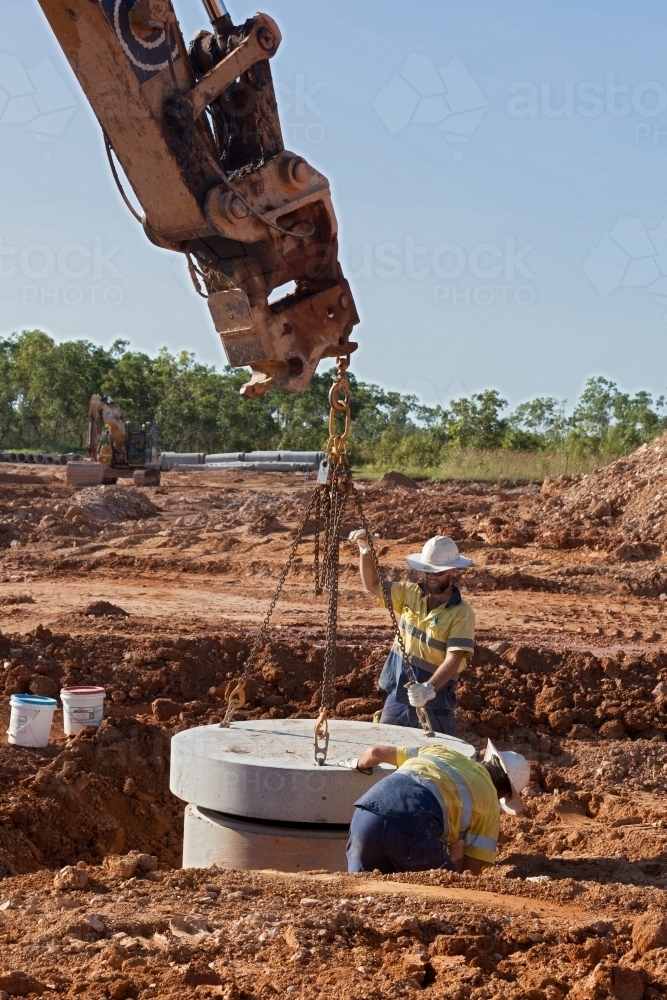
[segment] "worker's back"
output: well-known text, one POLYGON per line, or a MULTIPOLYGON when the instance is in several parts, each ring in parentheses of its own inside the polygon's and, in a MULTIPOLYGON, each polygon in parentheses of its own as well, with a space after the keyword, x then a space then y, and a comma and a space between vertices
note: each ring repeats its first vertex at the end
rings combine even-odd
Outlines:
POLYGON ((432 791, 443 808, 444 822, 443 838, 452 843, 462 838, 465 840, 465 855, 494 864, 499 828, 499 816, 500 812, 497 793, 487 769, 481 764, 443 745, 435 744, 428 747, 405 747, 397 749, 398 773, 409 773, 432 791))
POLYGON ((371 788, 355 805, 390 820, 406 833, 427 833, 451 844, 464 840, 463 855, 494 865, 499 831, 499 805, 497 792, 486 767, 434 741, 429 747, 400 747, 396 748, 397 770, 371 788))

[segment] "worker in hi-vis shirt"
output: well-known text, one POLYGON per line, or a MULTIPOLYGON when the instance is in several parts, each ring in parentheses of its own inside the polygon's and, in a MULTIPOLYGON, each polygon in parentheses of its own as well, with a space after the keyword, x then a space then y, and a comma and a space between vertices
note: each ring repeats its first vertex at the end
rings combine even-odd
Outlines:
POLYGON ((501 809, 510 815, 517 815, 523 808, 520 794, 529 782, 530 770, 524 756, 512 751, 498 751, 489 739, 483 762, 479 763, 435 741, 430 746, 406 747, 376 745, 364 750, 360 756, 339 762, 341 766, 370 773, 378 764, 392 764, 398 769, 376 783, 355 804, 347 850, 348 872, 379 870, 383 873, 445 869, 471 872, 474 876, 495 863, 501 809))
POLYGON ((472 565, 472 560, 461 555, 455 542, 450 537, 436 536, 426 542, 421 552, 405 557, 409 567, 423 572, 423 585, 406 581, 392 583, 379 580, 370 550, 366 530, 359 529, 350 533, 350 540, 358 543, 360 551, 360 574, 365 591, 378 598, 384 607, 389 599, 396 614, 407 654, 417 682, 407 687, 409 681, 398 640, 394 641, 379 678, 379 686, 387 695, 380 720, 384 723, 419 728, 420 724, 415 708, 425 708, 434 731, 450 735, 456 734, 455 716, 457 679, 467 657, 472 656, 474 649, 474 611, 462 598, 456 584, 456 570, 472 565))

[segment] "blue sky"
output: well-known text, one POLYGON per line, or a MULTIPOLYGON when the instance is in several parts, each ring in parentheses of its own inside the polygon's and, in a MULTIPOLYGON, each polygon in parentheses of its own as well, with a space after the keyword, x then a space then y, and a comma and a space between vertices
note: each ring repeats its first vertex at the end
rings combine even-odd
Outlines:
MULTIPOLYGON (((667 215, 667 32, 661 10, 655 2, 563 2, 557 5, 469 0, 464 4, 432 2, 266 0, 262 8, 279 22, 284 40, 273 64, 287 147, 304 155, 330 178, 340 227, 341 254, 362 317, 353 369, 358 376, 393 389, 414 392, 429 404, 494 386, 513 403, 543 393, 574 400, 589 375, 604 374, 627 390, 667 388, 667 226, 660 228, 667 215)), ((107 344, 122 336, 137 350, 193 349, 201 360, 221 366, 225 359, 204 302, 191 290, 182 257, 151 246, 118 197, 106 163, 99 127, 35 0, 3 0, 0 10, 0 334, 38 326, 59 340, 80 337, 107 344)), ((186 39, 207 22, 199 0, 175 0, 186 39)), ((255 6, 230 0, 230 12, 238 22, 253 13, 255 6)))

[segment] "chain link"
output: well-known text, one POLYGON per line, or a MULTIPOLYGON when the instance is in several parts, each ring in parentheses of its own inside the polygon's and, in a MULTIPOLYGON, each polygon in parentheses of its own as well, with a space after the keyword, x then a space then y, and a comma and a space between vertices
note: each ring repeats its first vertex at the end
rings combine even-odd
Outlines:
POLYGON ((335 699, 336 643, 339 586, 340 530, 349 490, 349 477, 345 474, 346 470, 338 466, 333 469, 330 483, 324 488, 329 495, 329 515, 326 522, 324 580, 328 593, 328 602, 321 701, 321 709, 333 709, 335 699))
MULTIPOLYGON (((229 728, 235 712, 245 704, 245 690, 250 670, 254 664, 310 516, 314 511, 314 588, 316 597, 328 590, 328 597, 320 710, 314 729, 315 762, 322 766, 326 760, 329 738, 328 717, 335 704, 336 651, 339 586, 340 532, 348 496, 353 495, 363 527, 366 531, 375 571, 380 580, 380 568, 360 496, 353 486, 347 453, 347 440, 350 430, 350 387, 347 373, 349 358, 337 358, 338 372, 329 394, 330 405, 329 438, 326 449, 330 467, 327 481, 315 488, 299 526, 270 604, 235 688, 231 692, 221 728, 229 728), (336 413, 345 413, 345 426, 342 434, 336 434, 336 413)), ((383 585, 383 599, 389 612, 411 685, 417 683, 392 604, 383 585)), ((432 736, 433 730, 426 710, 418 707, 417 714, 426 734, 432 736)))
POLYGON ((286 562, 281 573, 276 589, 262 624, 244 666, 243 672, 236 686, 230 695, 224 719, 221 724, 221 728, 229 728, 235 712, 245 704, 245 689, 250 669, 264 640, 265 635, 279 597, 295 556, 299 544, 302 539, 309 518, 316 499, 317 494, 313 492, 294 539, 286 562))

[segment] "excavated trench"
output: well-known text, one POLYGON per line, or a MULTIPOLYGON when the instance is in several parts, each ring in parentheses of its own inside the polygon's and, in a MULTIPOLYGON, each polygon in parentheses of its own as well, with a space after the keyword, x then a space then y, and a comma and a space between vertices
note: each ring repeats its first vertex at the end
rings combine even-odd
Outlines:
MULTIPOLYGON (((650 1000, 667 995, 667 656, 665 652, 663 527, 656 515, 662 465, 659 441, 620 469, 629 486, 619 490, 613 467, 581 480, 553 480, 543 488, 394 482, 366 485, 365 506, 382 538, 378 548, 388 577, 404 576, 403 557, 435 529, 452 534, 476 562, 462 584, 478 615, 478 647, 459 684, 458 734, 480 749, 488 736, 527 755, 532 769, 523 817, 503 817, 497 867, 477 882, 444 873, 351 876, 179 870, 184 806, 168 790, 170 738, 181 729, 219 720, 285 558, 304 490, 300 478, 221 477, 214 482, 176 474, 148 495, 128 488, 74 495, 52 470, 41 470, 27 484, 10 478, 0 486, 0 720, 6 729, 10 693, 56 694, 62 685, 101 683, 109 693, 105 723, 68 741, 57 713, 49 746, 41 751, 0 744, 0 1000, 16 996, 121 1000, 148 997, 327 1000, 407 997, 420 990, 437 1000, 650 1000)), ((245 719, 316 716, 324 657, 323 610, 311 594, 312 545, 306 540, 249 687, 245 719)), ((368 721, 382 702, 375 683, 392 636, 383 613, 360 591, 354 551, 343 548, 336 714, 368 721)))

